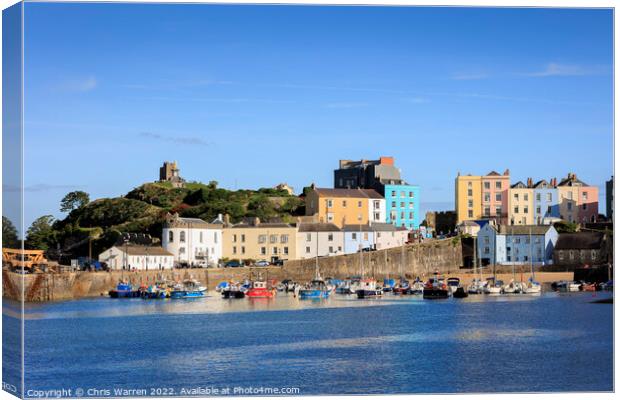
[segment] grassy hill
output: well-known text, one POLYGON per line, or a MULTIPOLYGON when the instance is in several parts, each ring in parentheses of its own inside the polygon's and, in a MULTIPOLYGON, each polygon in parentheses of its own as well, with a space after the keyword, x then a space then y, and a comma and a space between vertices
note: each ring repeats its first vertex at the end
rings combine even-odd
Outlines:
POLYGON ((155 238, 160 238, 165 214, 178 212, 180 216, 200 218, 208 222, 216 218, 218 214, 228 214, 233 222, 237 222, 246 217, 258 217, 263 221, 277 219, 292 222, 296 215, 304 215, 304 203, 297 197, 286 192, 273 189, 245 190, 234 191, 218 188, 215 182, 207 184, 192 182, 181 188, 173 188, 169 183, 159 182, 144 184, 132 190, 123 197, 99 199, 71 212, 65 219, 56 221, 49 239, 49 249, 55 249, 58 243, 64 253, 69 253, 74 257, 88 255, 88 243, 90 238, 94 256, 114 244, 124 232, 148 233, 155 238))

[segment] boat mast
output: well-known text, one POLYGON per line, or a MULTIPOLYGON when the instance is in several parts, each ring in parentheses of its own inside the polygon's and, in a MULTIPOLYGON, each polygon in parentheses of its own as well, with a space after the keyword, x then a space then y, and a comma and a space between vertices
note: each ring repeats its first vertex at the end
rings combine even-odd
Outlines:
POLYGON ((359 256, 360 264, 360 278, 363 279, 364 275, 362 247, 362 229, 361 218, 359 218, 360 223, 359 226, 359 248, 360 258, 359 256))
POLYGON ((319 263, 318 259, 319 247, 319 235, 318 228, 317 226, 316 235, 316 245, 315 264, 315 279, 320 279, 319 270, 319 263))
POLYGON ((529 245, 530 261, 531 271, 531 275, 532 283, 535 279, 534 274, 533 262, 532 257, 532 229, 530 225, 529 232, 529 241, 530 247, 529 245))

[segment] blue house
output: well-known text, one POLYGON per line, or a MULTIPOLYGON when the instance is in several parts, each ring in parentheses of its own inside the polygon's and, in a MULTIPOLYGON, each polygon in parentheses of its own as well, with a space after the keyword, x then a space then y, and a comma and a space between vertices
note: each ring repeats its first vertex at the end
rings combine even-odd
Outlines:
POLYGON ((386 222, 387 222, 399 227, 404 227, 408 229, 418 229, 420 222, 420 188, 416 185, 404 184, 384 184, 382 193, 386 201, 386 222))
POLYGON ((556 188, 545 180, 542 180, 533 185, 534 197, 533 201, 534 223, 537 224, 542 224, 546 223, 545 220, 549 221, 552 218, 560 218, 560 210, 558 189, 556 188))
POLYGON ((495 264, 502 265, 548 265, 553 264, 553 251, 559 235, 552 225, 505 225, 498 227, 492 224, 485 224, 478 233, 477 240, 478 260, 481 265, 495 264))
POLYGON ((357 253, 361 249, 375 249, 375 233, 370 225, 354 225, 345 225, 342 230, 344 231, 344 253, 347 254, 357 253))

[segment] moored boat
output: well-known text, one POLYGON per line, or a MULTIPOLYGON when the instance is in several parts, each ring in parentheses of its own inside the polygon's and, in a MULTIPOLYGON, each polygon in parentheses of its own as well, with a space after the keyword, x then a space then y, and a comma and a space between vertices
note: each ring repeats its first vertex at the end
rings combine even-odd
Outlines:
POLYGON ((197 281, 193 279, 188 279, 179 285, 175 285, 173 289, 170 292, 170 297, 174 299, 200 298, 205 296, 207 289, 205 286, 203 286, 197 281))
POLYGON ((272 298, 275 296, 276 290, 272 288, 267 288, 267 282, 263 281, 253 281, 250 289, 246 293, 247 298, 272 298))
POLYGON ((431 300, 434 299, 447 299, 449 296, 449 291, 446 284, 442 280, 438 278, 438 273, 436 272, 434 278, 429 278, 428 282, 425 284, 423 292, 423 298, 431 300))
POLYGON ((467 292, 463 287, 464 286, 458 286, 455 290, 452 295, 455 298, 464 298, 468 297, 468 293, 467 292))
POLYGON ((329 297, 330 291, 326 283, 319 277, 318 279, 315 279, 303 287, 299 289, 299 299, 321 299, 329 297))
POLYGON ((131 284, 120 281, 115 289, 109 291, 108 293, 111 298, 125 298, 138 297, 140 292, 134 290, 131 284))
POLYGON ((356 290, 356 294, 359 299, 377 297, 383 295, 383 290, 377 286, 376 280, 372 278, 367 278, 360 280, 360 287, 356 290))
POLYGON ((247 289, 241 285, 237 283, 237 284, 234 283, 230 285, 227 288, 222 291, 222 297, 225 299, 237 299, 244 298, 246 293, 247 289))

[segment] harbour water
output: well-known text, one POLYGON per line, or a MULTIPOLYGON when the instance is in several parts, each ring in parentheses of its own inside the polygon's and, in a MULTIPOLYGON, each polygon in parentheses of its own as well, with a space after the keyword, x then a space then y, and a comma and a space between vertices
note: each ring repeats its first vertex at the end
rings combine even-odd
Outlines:
MULTIPOLYGON (((274 299, 256 299, 223 300, 213 291, 210 297, 189 300, 97 299, 25 305, 25 394, 36 395, 37 391, 61 389, 99 390, 127 389, 146 390, 132 394, 171 395, 213 394, 213 390, 246 388, 298 388, 300 394, 538 392, 555 391, 613 391, 613 305, 593 304, 593 300, 609 297, 610 293, 546 293, 541 296, 492 297, 483 295, 460 299, 425 301, 418 297, 385 295, 383 299, 359 300, 352 297, 334 295, 327 300, 302 301, 281 293, 274 299)), ((19 381, 19 357, 10 357, 8 347, 17 344, 19 304, 4 300, 4 381, 19 381)))

